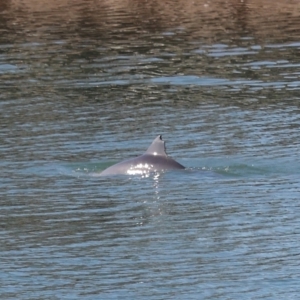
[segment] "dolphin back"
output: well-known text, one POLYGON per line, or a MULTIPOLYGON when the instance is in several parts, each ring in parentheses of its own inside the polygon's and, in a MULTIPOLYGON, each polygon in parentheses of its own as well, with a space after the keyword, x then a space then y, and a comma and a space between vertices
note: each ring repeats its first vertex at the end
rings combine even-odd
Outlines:
POLYGON ((162 139, 162 135, 158 135, 153 141, 147 150, 143 155, 123 161, 109 167, 99 174, 102 176, 113 175, 143 175, 148 174, 152 172, 159 172, 174 169, 185 169, 185 167, 170 157, 167 156, 165 148, 165 143, 162 139))

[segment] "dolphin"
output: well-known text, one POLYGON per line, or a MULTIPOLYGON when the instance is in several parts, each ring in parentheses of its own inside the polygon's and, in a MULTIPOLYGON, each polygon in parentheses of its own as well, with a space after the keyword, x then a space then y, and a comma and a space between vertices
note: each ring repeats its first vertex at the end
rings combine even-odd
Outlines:
POLYGON ((109 167, 100 173, 101 176, 120 175, 148 175, 153 172, 161 172, 166 170, 177 169, 185 169, 185 167, 179 163, 174 160, 166 154, 165 143, 162 139, 162 135, 158 135, 153 141, 152 143, 144 154, 135 158, 129 159, 118 163, 109 167))

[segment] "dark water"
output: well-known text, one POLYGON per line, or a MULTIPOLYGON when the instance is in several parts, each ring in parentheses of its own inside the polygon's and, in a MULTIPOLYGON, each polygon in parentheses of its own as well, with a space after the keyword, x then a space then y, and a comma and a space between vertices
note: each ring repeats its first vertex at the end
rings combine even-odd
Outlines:
POLYGON ((0 169, 0 299, 297 299, 300 292, 300 220, 300 131, 300 59, 300 7, 297 1, 278 2, 264 1, 198 1, 114 1, 34 2, 0 1, 0 169), (163 134, 169 154, 188 168, 184 171, 170 172, 146 178, 134 177, 103 178, 95 175, 112 163, 143 153, 158 134, 163 134))

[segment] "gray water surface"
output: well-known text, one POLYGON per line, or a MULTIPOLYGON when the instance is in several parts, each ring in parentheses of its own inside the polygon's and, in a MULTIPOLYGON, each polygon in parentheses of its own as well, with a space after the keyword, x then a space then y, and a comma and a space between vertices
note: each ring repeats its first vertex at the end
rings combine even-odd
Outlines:
POLYGON ((1 299, 296 299, 300 293, 300 154, 300 111, 299 107, 300 75, 299 50, 300 10, 297 4, 265 1, 198 1, 166 1, 159 3, 152 1, 78 1, 70 5, 65 1, 40 3, 14 1, 0 4, 0 39, 0 294, 1 299), (99 173, 109 165, 142 154, 158 134, 162 134, 167 146, 167 153, 188 169, 157 174, 144 178, 133 176, 99 177, 99 173))

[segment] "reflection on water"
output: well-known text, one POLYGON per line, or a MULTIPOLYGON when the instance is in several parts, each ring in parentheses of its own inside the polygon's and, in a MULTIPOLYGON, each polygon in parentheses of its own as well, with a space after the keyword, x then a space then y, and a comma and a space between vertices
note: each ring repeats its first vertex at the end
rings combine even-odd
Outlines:
POLYGON ((68 297, 74 299, 174 299, 252 299, 296 299, 299 294, 299 173, 299 47, 300 7, 297 1, 142 1, 31 1, 0 1, 0 154, 0 223, 1 299, 60 299, 68 297), (182 172, 168 172, 144 178, 129 176, 117 178, 101 178, 94 175, 113 163, 142 154, 148 141, 162 133, 174 157, 188 168, 182 172))
POLYGON ((219 84, 240 89, 239 85, 263 88, 265 84, 279 90, 286 85, 296 89, 299 85, 297 70, 298 65, 297 50, 299 46, 298 34, 300 7, 294 4, 277 2, 275 6, 267 1, 230 1, 226 3, 201 1, 197 2, 165 1, 161 4, 154 1, 130 1, 126 2, 120 1, 75 1, 71 7, 68 2, 37 3, 33 1, 21 2, 15 1, 10 4, 3 5, 2 16, 2 61, 0 72, 5 75, 2 79, 2 87, 6 89, 11 86, 20 87, 16 82, 22 83, 22 90, 40 87, 51 94, 51 89, 66 88, 100 87, 104 85, 142 85, 146 82, 153 83, 195 85, 219 84), (282 70, 274 72, 268 70, 275 67, 282 70), (18 48, 12 47, 12 43, 18 44, 18 48))

